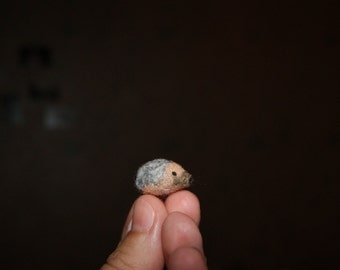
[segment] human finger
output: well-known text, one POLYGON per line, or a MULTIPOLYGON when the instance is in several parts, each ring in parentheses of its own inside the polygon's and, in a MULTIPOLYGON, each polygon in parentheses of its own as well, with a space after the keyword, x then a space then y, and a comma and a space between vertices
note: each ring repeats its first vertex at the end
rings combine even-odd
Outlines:
POLYGON ((178 269, 193 269, 198 270, 203 269, 207 269, 203 248, 202 238, 198 227, 194 220, 188 216, 180 212, 171 212, 165 220, 163 225, 162 234, 163 251, 167 266, 169 270, 178 269))
POLYGON ((132 207, 131 213, 128 216, 126 224, 123 231, 123 238, 114 252, 109 256, 105 265, 100 270, 142 270, 146 269, 155 270, 159 270, 163 269, 164 259, 162 251, 161 234, 162 225, 167 215, 167 212, 162 201, 154 196, 148 195, 141 195, 136 201, 132 207))
POLYGON ((197 225, 199 224, 200 220, 200 204, 198 199, 196 195, 195 195, 191 192, 186 190, 182 190, 174 193, 170 195, 169 196, 166 200, 165 203, 168 213, 176 212, 180 212, 192 218, 197 225))

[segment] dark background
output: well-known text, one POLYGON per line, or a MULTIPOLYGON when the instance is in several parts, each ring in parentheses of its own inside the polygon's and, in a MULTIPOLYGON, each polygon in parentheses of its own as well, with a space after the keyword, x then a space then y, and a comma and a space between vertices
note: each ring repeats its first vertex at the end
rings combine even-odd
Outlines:
POLYGON ((139 165, 154 158, 163 157, 177 161, 193 174, 196 181, 191 190, 200 198, 202 211, 201 227, 210 269, 244 270, 249 269, 339 269, 339 247, 337 221, 339 209, 339 146, 340 140, 339 117, 339 1, 333 1, 117 1, 0 1, 0 183, 1 269, 98 269, 118 243, 122 226, 129 208, 138 195, 133 185, 134 175, 139 165))

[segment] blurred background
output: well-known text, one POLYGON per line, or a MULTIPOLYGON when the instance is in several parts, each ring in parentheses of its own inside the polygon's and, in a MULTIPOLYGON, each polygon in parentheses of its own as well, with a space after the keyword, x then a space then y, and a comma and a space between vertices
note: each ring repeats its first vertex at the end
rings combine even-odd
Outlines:
POLYGON ((196 181, 191 190, 200 198, 202 212, 201 228, 210 268, 236 270, 259 269, 298 270, 305 269, 339 269, 338 198, 340 126, 339 121, 339 1, 333 1, 119 1, 100 1, 61 0, 52 2, 39 0, 23 1, 0 2, 0 187, 1 269, 98 269, 118 243, 122 227, 128 211, 138 194, 133 184, 137 168, 146 161, 161 157, 176 161, 192 173, 196 181))

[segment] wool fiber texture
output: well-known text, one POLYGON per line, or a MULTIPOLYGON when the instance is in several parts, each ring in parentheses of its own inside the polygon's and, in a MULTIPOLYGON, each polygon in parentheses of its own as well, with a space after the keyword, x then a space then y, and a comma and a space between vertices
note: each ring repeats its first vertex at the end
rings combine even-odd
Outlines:
POLYGON ((163 178, 164 172, 167 166, 171 161, 170 160, 162 159, 156 159, 146 163, 139 168, 137 172, 136 182, 135 183, 137 188, 141 190, 146 186, 151 185, 156 185, 159 180, 163 178))

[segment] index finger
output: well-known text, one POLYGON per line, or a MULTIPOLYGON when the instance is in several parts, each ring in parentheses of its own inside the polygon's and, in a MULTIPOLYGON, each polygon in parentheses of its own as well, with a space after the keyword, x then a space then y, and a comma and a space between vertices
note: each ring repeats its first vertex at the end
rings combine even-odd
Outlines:
POLYGON ((187 190, 182 190, 172 194, 166 199, 165 204, 167 210, 169 214, 173 212, 180 212, 188 216, 198 225, 200 221, 200 204, 198 199, 196 195, 195 195, 191 192, 187 190))

